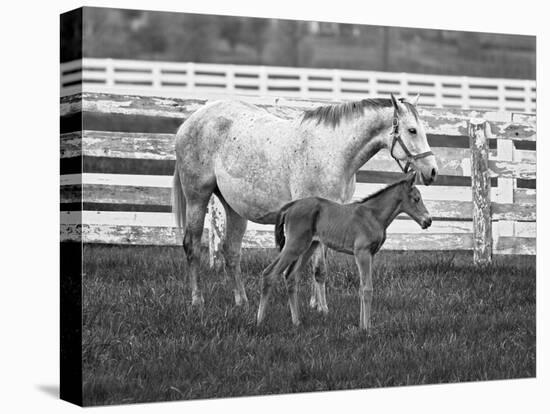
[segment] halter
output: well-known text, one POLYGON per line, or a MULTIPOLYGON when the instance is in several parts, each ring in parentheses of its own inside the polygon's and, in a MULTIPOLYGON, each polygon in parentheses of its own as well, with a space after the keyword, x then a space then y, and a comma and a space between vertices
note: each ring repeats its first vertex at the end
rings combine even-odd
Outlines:
POLYGON ((405 144, 401 138, 399 131, 399 121, 398 116, 397 109, 394 109, 394 113, 392 123, 392 129, 391 136, 393 137, 390 152, 391 155, 404 173, 407 173, 411 164, 413 161, 433 155, 433 151, 428 151, 415 155, 410 152, 405 144), (395 156, 393 152, 396 142, 398 142, 406 155, 406 163, 404 167, 402 165, 400 160, 395 156))

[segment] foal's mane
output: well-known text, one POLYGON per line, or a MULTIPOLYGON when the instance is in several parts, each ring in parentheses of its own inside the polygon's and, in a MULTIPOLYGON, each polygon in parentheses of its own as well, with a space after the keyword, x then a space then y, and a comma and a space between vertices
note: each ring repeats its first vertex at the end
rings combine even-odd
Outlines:
MULTIPOLYGON (((309 120, 316 120, 318 124, 322 123, 334 127, 338 126, 342 119, 364 114, 363 113, 364 109, 378 111, 393 106, 391 99, 385 98, 379 98, 369 99, 371 98, 358 101, 343 102, 343 103, 327 105, 304 111, 302 118, 302 122, 309 120)), ((418 113, 414 105, 407 102, 400 98, 399 100, 414 116, 418 121, 418 113)))
POLYGON ((362 199, 354 202, 358 204, 363 203, 378 196, 387 191, 398 186, 407 182, 408 178, 406 175, 405 177, 381 189, 372 194, 369 195, 362 199))

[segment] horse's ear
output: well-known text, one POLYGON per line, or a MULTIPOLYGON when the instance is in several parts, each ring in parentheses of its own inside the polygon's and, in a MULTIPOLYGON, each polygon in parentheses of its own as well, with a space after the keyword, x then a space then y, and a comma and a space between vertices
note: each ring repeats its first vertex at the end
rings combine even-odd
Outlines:
POLYGON ((414 170, 407 173, 406 181, 408 185, 412 187, 414 185, 416 177, 416 170, 415 172, 414 170))
POLYGON ((419 99, 420 95, 418 93, 410 102, 413 106, 417 106, 419 99))
POLYGON ((394 93, 390 93, 391 100, 394 108, 397 111, 399 111, 399 104, 394 95, 392 94, 394 93))

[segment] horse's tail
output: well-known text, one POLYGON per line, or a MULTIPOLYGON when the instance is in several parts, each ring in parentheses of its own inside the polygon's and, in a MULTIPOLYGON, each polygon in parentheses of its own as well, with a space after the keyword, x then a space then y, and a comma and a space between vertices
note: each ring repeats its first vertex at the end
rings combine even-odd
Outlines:
POLYGON ((286 240, 284 232, 284 225, 287 211, 291 204, 287 204, 287 205, 280 209, 276 216, 275 233, 275 239, 276 243, 279 248, 279 251, 283 249, 286 240))
POLYGON ((185 227, 186 213, 186 201, 181 182, 180 175, 177 164, 176 165, 173 177, 172 194, 172 211, 175 217, 176 222, 178 227, 182 228, 185 227))

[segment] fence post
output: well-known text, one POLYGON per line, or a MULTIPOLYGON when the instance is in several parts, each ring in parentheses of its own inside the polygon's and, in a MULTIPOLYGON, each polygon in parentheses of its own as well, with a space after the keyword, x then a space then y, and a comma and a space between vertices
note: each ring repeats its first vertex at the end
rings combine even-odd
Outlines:
POLYGON ((460 88, 461 104, 461 108, 464 109, 468 109, 470 108, 469 99, 469 82, 468 77, 464 76, 460 76, 460 88))
POLYGON ((537 87, 535 81, 527 80, 523 82, 525 83, 524 95, 526 101, 524 107, 525 112, 529 112, 536 113, 536 90, 532 90, 537 87))
POLYGON ((110 59, 105 59, 105 86, 109 88, 110 88, 114 87, 115 83, 114 61, 113 60, 113 59, 108 58, 110 59))
POLYGON ((343 98, 342 88, 341 81, 341 72, 337 69, 332 69, 333 83, 333 93, 334 99, 338 100, 343 98))
POLYGON ((497 84, 497 97, 498 101, 499 111, 505 111, 506 109, 505 85, 503 81, 498 81, 497 84))
POLYGON ((226 68, 225 74, 226 82, 226 91, 232 93, 236 92, 235 91, 235 73, 234 66, 229 64, 226 68))
POLYGON ((300 87, 300 97, 305 99, 308 98, 309 94, 308 87, 308 77, 306 72, 303 68, 298 71, 300 87))
POLYGON ((208 239, 209 255, 209 264, 211 268, 215 268, 218 272, 220 270, 223 264, 222 249, 222 242, 225 228, 224 221, 223 207, 217 197, 212 196, 209 202, 207 212, 207 219, 209 223, 208 239))
MULTIPOLYGON (((508 203, 510 204, 514 202, 514 186, 515 182, 514 178, 502 177, 497 178, 498 185, 497 190, 497 199, 499 203, 508 203)), ((497 139, 497 161, 513 161, 515 148, 512 140, 501 139, 497 139)), ((501 220, 498 223, 498 236, 514 236, 515 232, 515 221, 501 220)), ((511 121, 511 116, 509 116, 509 121, 511 121)))
POLYGON ((409 98, 409 91, 408 78, 408 74, 403 72, 399 74, 400 82, 400 96, 406 99, 409 98))
POLYGON ((471 169, 472 191, 473 213, 473 255, 475 264, 487 264, 491 262, 492 258, 492 232, 491 209, 491 197, 490 199, 491 187, 490 174, 488 166, 488 146, 486 128, 490 127, 487 121, 483 120, 472 119, 469 123, 469 138, 471 154, 471 169))
POLYGON ((187 82, 186 89, 191 92, 194 92, 195 88, 195 67, 194 62, 190 62, 186 63, 186 68, 187 82))
POLYGON ((435 97, 435 106, 438 108, 443 108, 443 87, 442 82, 439 78, 434 81, 435 97))
POLYGON ((268 79, 267 70, 265 66, 260 66, 258 69, 258 84, 259 88, 258 90, 260 95, 265 97, 268 93, 268 79))
POLYGON ((161 75, 161 69, 159 64, 155 63, 156 64, 153 64, 151 69, 152 81, 152 88, 155 89, 160 95, 160 89, 162 88, 161 75))

